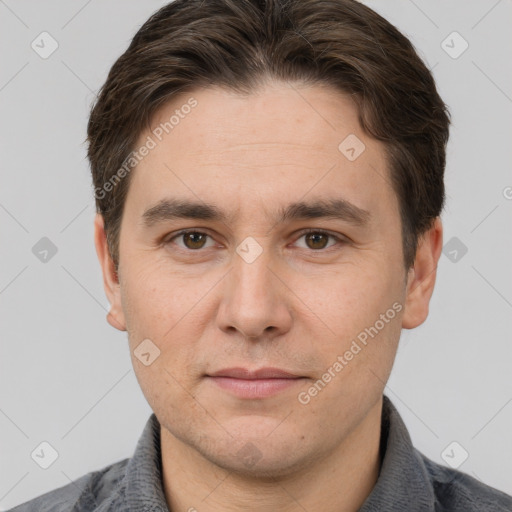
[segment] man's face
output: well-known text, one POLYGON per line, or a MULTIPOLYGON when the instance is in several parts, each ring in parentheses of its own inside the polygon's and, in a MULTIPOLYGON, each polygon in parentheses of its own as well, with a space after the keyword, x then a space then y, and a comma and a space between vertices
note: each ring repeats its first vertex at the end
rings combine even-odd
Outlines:
POLYGON ((121 224, 119 286, 110 297, 118 324, 127 329, 134 368, 144 394, 165 430, 212 462, 230 470, 271 475, 283 474, 332 452, 373 414, 373 422, 393 363, 406 309, 407 273, 404 267, 398 199, 391 187, 382 144, 364 134, 358 124, 356 107, 349 98, 329 88, 272 84, 245 98, 219 88, 198 90, 162 107, 153 121, 152 130, 141 134, 137 148, 152 138, 156 144, 134 169, 121 224), (235 377, 211 377, 215 372, 235 368, 254 370, 273 367, 301 378, 243 381, 235 377), (213 205, 225 218, 181 218, 170 206, 157 208, 168 200, 213 205), (284 219, 280 217, 293 203, 325 204, 345 200, 334 209, 339 216, 316 216, 315 211, 295 208, 284 219), (180 120, 158 141, 158 126, 171 118, 180 109, 180 120), (194 108, 179 109, 192 97, 198 102, 194 108), (177 235, 184 228, 196 234, 177 235))

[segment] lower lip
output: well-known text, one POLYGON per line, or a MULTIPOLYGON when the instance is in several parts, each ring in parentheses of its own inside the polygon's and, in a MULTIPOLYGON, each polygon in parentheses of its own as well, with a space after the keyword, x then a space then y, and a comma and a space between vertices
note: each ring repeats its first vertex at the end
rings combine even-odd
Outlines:
POLYGON ((303 378, 280 378, 258 379, 243 379, 227 377, 211 377, 207 377, 214 382, 220 387, 236 395, 237 397, 251 399, 265 398, 271 396, 288 389, 303 381, 303 378))

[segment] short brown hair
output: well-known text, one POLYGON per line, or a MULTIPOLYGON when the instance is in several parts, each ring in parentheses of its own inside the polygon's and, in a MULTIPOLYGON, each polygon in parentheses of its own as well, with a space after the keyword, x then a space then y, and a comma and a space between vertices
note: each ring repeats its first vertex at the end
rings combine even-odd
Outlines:
POLYGON ((103 215, 110 253, 117 270, 119 261, 119 236, 122 214, 131 174, 115 182, 116 173, 125 163, 144 128, 148 127, 157 109, 176 95, 196 88, 217 85, 242 94, 249 94, 268 79, 330 85, 354 98, 359 112, 359 121, 364 132, 384 142, 391 183, 399 201, 402 229, 404 263, 407 269, 413 264, 419 237, 430 228, 444 206, 445 195, 443 179, 450 120, 449 111, 437 92, 434 79, 408 39, 386 20, 368 7, 354 0, 176 0, 155 12, 137 32, 128 48, 113 65, 92 109, 88 125, 88 152, 95 191, 97 211, 103 215))

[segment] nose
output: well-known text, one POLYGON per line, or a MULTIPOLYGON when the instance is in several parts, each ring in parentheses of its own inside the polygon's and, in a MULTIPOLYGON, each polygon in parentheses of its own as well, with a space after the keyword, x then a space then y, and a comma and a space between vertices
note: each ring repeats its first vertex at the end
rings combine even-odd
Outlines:
POLYGON ((263 252, 253 261, 244 259, 238 253, 234 255, 231 270, 225 278, 222 298, 220 307, 218 311, 218 324, 221 329, 229 333, 238 332, 242 338, 255 341, 273 338, 284 333, 291 328, 292 316, 290 312, 290 289, 284 284, 283 273, 276 261, 272 261, 270 251, 263 248, 263 252))

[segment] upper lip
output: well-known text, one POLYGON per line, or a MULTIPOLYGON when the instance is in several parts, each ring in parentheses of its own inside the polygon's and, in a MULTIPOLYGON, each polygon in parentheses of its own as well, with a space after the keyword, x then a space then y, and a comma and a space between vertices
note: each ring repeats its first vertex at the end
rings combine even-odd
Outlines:
POLYGON ((270 367, 266 367, 254 370, 241 367, 235 367, 233 368, 226 368, 207 375, 211 377, 227 377, 250 380, 257 379, 287 379, 300 378, 300 376, 278 368, 270 367))

